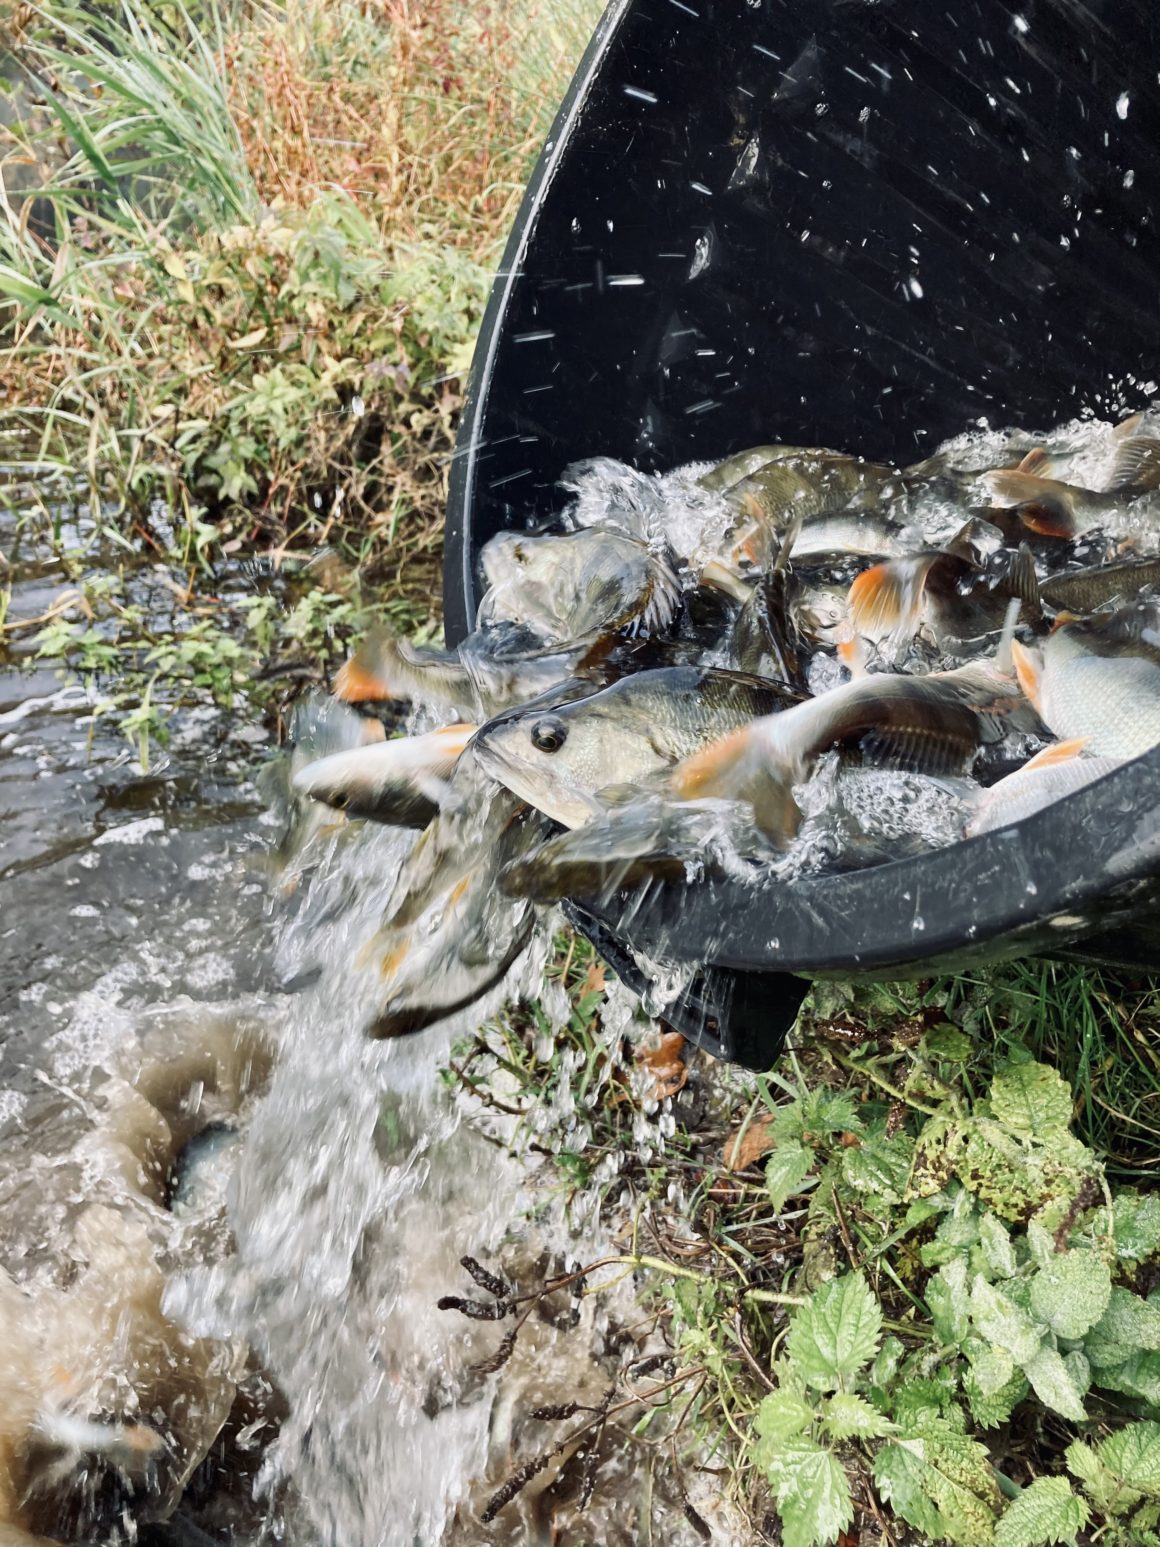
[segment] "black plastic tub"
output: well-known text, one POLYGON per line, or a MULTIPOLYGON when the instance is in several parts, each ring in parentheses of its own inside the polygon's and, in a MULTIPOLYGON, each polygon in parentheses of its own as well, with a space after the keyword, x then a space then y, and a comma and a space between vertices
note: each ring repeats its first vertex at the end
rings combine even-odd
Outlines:
MULTIPOLYGON (((1078 414, 1127 414, 1160 392, 1160 7, 1152 0, 959 0, 621 0, 611 5, 580 67, 530 184, 484 319, 454 466, 447 534, 445 605, 449 641, 467 633, 479 595, 478 548, 499 529, 544 524, 564 503, 556 479, 571 460, 605 454, 652 471, 770 441, 834 446, 905 464, 976 421, 1044 429, 1078 414)), ((764 1063, 802 996, 803 976, 917 976, 998 956, 1062 951, 1151 970, 1160 944, 1160 749, 1023 823, 917 859, 754 893, 735 886, 659 887, 621 907, 574 913, 625 977, 641 976, 626 946, 672 960, 717 963, 668 1014, 717 1051, 764 1063)))

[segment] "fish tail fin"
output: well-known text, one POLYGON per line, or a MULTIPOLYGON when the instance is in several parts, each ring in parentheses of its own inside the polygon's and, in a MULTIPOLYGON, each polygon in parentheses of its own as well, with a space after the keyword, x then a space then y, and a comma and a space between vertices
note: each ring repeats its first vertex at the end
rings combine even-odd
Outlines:
POLYGON ((1038 651, 1027 647, 1012 639, 1010 648, 1016 676, 1023 694, 1038 712, 1040 707, 1042 691, 1043 669, 1042 657, 1038 651))
POLYGON ((733 568, 718 559, 714 558, 706 562, 699 574, 700 583, 733 598, 743 604, 748 600, 751 593, 751 587, 739 577, 733 568))
POLYGON ((745 726, 697 751, 677 764, 672 775, 672 789, 679 798, 687 800, 715 797, 739 798, 752 772, 755 761, 754 737, 751 726, 745 726))
POLYGON ((801 532, 804 520, 803 513, 799 510, 792 516, 788 525, 780 540, 772 568, 775 572, 782 572, 788 568, 793 548, 801 532))
POLYGON ((1050 462, 1049 454, 1044 447, 1035 447, 1028 451, 1015 470, 1017 473, 1035 476, 1043 476, 1050 462))
POLYGON ((381 702, 402 696, 392 688, 390 669, 395 652, 395 640, 381 631, 375 631, 367 636, 339 669, 333 681, 333 693, 336 698, 346 703, 381 702))
POLYGON ((837 656, 850 672, 853 678, 862 678, 868 676, 867 655, 863 641, 851 634, 840 639, 836 646, 837 656))
POLYGON ((427 771, 441 779, 449 778, 462 754, 478 729, 478 725, 467 722, 458 722, 438 729, 429 735, 434 751, 427 771))
POLYGON ((1111 476, 1106 488, 1111 492, 1140 493, 1153 491, 1160 487, 1160 440, 1149 435, 1132 434, 1121 442, 1116 453, 1111 476))
POLYGON ((774 758, 766 758, 754 725, 742 728, 700 750, 677 765, 672 776, 672 790, 681 799, 718 798, 744 800, 752 806, 757 825, 776 845, 785 846, 796 834, 801 815, 792 794, 792 775, 774 758))
POLYGON ((938 552, 878 563, 858 575, 851 586, 848 598, 849 613, 856 635, 877 640, 884 636, 911 637, 920 625, 925 588, 933 568, 948 557, 938 552))
POLYGON ((1043 749, 1029 760, 1020 771, 1026 771, 1056 765, 1070 761, 1080 756, 1089 743, 1090 737, 1077 737, 1057 742, 1043 749))

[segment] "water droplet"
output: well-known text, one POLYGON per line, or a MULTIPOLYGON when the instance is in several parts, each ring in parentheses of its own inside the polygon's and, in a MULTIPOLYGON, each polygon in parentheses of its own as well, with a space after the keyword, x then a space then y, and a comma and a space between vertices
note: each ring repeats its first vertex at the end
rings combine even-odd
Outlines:
POLYGON ((1117 99, 1115 106, 1117 115, 1122 120, 1126 120, 1128 114, 1130 102, 1130 97, 1127 92, 1123 92, 1117 99))
POLYGON ((351 399, 350 410, 352 417, 356 419, 361 419, 366 414, 366 406, 364 400, 359 394, 355 394, 351 399))
POLYGON ((916 914, 912 920, 911 931, 918 932, 922 932, 925 928, 925 921, 921 915, 916 914))

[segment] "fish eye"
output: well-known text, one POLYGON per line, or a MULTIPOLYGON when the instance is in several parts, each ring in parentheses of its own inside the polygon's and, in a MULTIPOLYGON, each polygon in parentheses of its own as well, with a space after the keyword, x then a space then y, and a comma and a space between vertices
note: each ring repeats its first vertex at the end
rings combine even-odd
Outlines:
POLYGON ((538 750, 548 753, 554 753, 563 746, 567 738, 567 728, 563 722, 556 718, 546 718, 536 722, 531 731, 531 741, 538 750))

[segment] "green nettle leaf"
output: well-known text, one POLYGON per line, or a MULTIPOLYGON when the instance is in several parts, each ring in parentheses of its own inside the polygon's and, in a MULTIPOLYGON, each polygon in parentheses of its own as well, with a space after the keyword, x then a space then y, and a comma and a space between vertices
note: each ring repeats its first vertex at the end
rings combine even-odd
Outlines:
POLYGON ((824 1403, 821 1410, 821 1422, 827 1433, 837 1441, 855 1437, 880 1437, 890 1432, 893 1427, 889 1421, 863 1398, 851 1393, 838 1392, 824 1403))
POLYGON ((1073 1340, 1081 1338, 1101 1319, 1108 1307, 1112 1288, 1110 1271, 1102 1258, 1091 1250, 1074 1249, 1058 1256, 1037 1274, 1031 1284, 1031 1308, 1034 1315, 1046 1323, 1058 1336, 1073 1340))
POLYGON ((1054 1237, 1040 1222, 1033 1220, 1028 1223, 1026 1238, 1032 1262, 1036 1266, 1042 1268, 1055 1259, 1056 1253, 1054 1237))
POLYGON ((1085 1352, 1093 1366, 1114 1365, 1121 1363, 1137 1350, 1160 1350, 1160 1308, 1121 1287, 1114 1287, 1111 1292, 1107 1309, 1091 1330, 1085 1343, 1085 1352))
POLYGON ((789 1198, 801 1190, 802 1185, 815 1163, 816 1158, 813 1151, 796 1142, 780 1146, 771 1153, 766 1165, 766 1185, 774 1211, 780 1213, 789 1198))
POLYGON ((873 1463, 874 1480, 881 1494, 904 1520, 932 1540, 948 1539, 960 1547, 993 1547, 993 1528, 1001 1500, 985 1447, 937 1422, 925 1427, 921 1434, 881 1447, 873 1463))
POLYGON ((813 1294, 809 1303, 794 1315, 787 1341, 788 1353, 808 1385, 819 1391, 830 1391, 840 1388, 874 1358, 878 1348, 882 1318, 881 1308, 860 1274, 850 1274, 825 1284, 813 1294))
POLYGON ((778 1442, 795 1437, 805 1432, 813 1421, 814 1413, 812 1406, 801 1397, 790 1391, 779 1389, 764 1398, 754 1419, 754 1425, 757 1433, 762 1439, 778 1442))
POLYGON ((913 1157, 913 1141, 904 1133, 888 1138, 882 1135, 868 1135, 859 1146, 844 1150, 842 1154, 842 1176, 852 1191, 865 1195, 871 1201, 888 1205, 900 1204, 904 1195, 913 1157))
POLYGON ((1015 1362, 1010 1353, 982 1340, 971 1339, 965 1347, 978 1392, 984 1396, 993 1396, 1010 1382, 1015 1373, 1015 1362))
POLYGON ((1061 1355, 1054 1349, 1044 1346, 1030 1359, 1019 1361, 1036 1394, 1045 1405, 1071 1421, 1082 1421, 1086 1416, 1080 1388, 1061 1355))
POLYGON ((1120 1480, 1138 1492, 1154 1498, 1160 1497, 1160 1423, 1143 1421, 1130 1424, 1104 1440, 1098 1447, 1098 1456, 1103 1465, 1120 1480))
POLYGON ((891 1392, 890 1410, 899 1427, 918 1432, 933 1423, 946 1422, 958 1429, 963 1428, 963 1415, 954 1400, 956 1382, 953 1374, 945 1370, 933 1378, 908 1378, 891 1392))
POLYGON ((1160 1407, 1160 1351, 1133 1351, 1125 1360, 1115 1365, 1096 1369, 1095 1380, 1099 1386, 1141 1399, 1153 1406, 1160 1407))
POLYGON ((783 1547, 813 1547, 834 1542, 853 1517, 849 1486, 843 1466, 831 1452, 807 1441, 784 1443, 767 1462, 768 1477, 775 1494, 782 1523, 783 1547))
POLYGON ((885 1387, 893 1380, 906 1351, 905 1346, 899 1338, 890 1334, 884 1340, 870 1371, 870 1381, 873 1386, 885 1387))
POLYGON ((1005 1064, 994 1079, 991 1090, 991 1103, 994 1117, 1016 1132, 1041 1139, 1053 1129, 1067 1129, 1071 1122, 1073 1098, 1070 1087, 1055 1069, 1036 1061, 1005 1064))
POLYGON ((970 1299, 967 1287, 967 1268, 965 1259, 959 1256, 943 1265, 927 1283, 925 1296, 935 1330, 941 1342, 947 1346, 958 1346, 970 1331, 970 1299))
POLYGON ((926 1032, 920 1044, 922 1054, 933 1061, 966 1062, 974 1053, 974 1044, 970 1037, 951 1024, 946 1022, 935 1025, 926 1032))
POLYGON ((979 1334, 999 1350, 1006 1352, 1016 1364, 1024 1367, 1036 1354, 1042 1344, 1042 1332, 1025 1311, 1007 1294, 991 1285, 979 1273, 973 1281, 970 1299, 972 1316, 979 1334))
POLYGON ((996 1547, 1049 1547, 1053 1544, 1075 1542, 1078 1533, 1088 1523, 1090 1512, 1086 1502, 1075 1494, 1065 1477, 1044 1477, 1033 1482, 1011 1503, 995 1528, 996 1547))
POLYGON ((1013 1277, 1017 1270, 1016 1256, 1009 1233, 1001 1221, 994 1214, 987 1212, 980 1221, 980 1243, 984 1260, 989 1270, 995 1277, 1006 1278, 1013 1277))
POLYGON ((1029 1384, 1021 1371, 1015 1373, 1009 1382, 998 1391, 990 1395, 982 1393, 978 1388, 973 1369, 969 1369, 963 1373, 962 1385, 972 1417, 984 1429, 996 1428, 1008 1421, 1014 1409, 1027 1395, 1029 1384))
POLYGON ((1160 1193, 1150 1193, 1144 1196, 1126 1190, 1117 1194, 1113 1204, 1113 1229, 1117 1254, 1122 1260, 1141 1261, 1155 1254, 1160 1248, 1160 1193))

